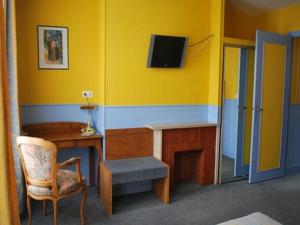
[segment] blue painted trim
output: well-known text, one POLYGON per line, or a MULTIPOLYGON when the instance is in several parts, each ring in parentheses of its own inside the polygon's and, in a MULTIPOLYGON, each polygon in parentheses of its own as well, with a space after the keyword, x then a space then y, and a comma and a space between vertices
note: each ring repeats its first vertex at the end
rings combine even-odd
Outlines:
POLYGON ((221 122, 221 106, 208 105, 208 116, 207 121, 213 122, 218 124, 219 126, 221 122))
POLYGON ((283 111, 282 139, 280 168, 264 172, 258 172, 259 164, 259 146, 260 140, 261 118, 261 112, 254 112, 254 120, 253 120, 251 156, 250 169, 250 177, 249 182, 251 183, 258 182, 278 177, 283 176, 285 172, 287 149, 286 147, 287 141, 288 116, 290 91, 291 63, 292 39, 290 35, 282 35, 266 32, 261 31, 257 31, 256 36, 255 76, 254 87, 254 106, 258 108, 262 108, 262 95, 263 75, 263 71, 264 43, 271 43, 285 45, 287 46, 286 55, 285 87, 283 111))
POLYGON ((208 121, 208 105, 183 105, 181 106, 142 106, 120 107, 105 107, 106 115, 106 129, 129 128, 139 127, 143 127, 148 124, 169 123, 188 123, 208 121))
MULTIPOLYGON (((260 128, 260 121, 258 113, 257 114, 254 110, 253 113, 252 125, 251 146, 250 161, 249 182, 251 183, 256 181, 256 177, 258 162, 258 155, 260 128)), ((259 100, 259 96, 261 96, 261 89, 260 85, 262 81, 261 80, 263 65, 262 66, 263 58, 263 42, 260 37, 258 40, 259 35, 260 36, 258 31, 257 30, 256 37, 256 48, 255 55, 254 82, 253 107, 257 105, 257 103, 259 100)))
POLYGON ((166 104, 164 105, 125 105, 127 106, 119 105, 115 105, 105 106, 105 108, 154 108, 152 107, 158 108, 177 107, 193 107, 206 106, 210 106, 206 104, 173 104, 175 105, 170 104, 166 104))
POLYGON ((238 99, 238 103, 237 124, 237 133, 236 152, 234 170, 234 176, 240 176, 249 174, 249 169, 247 172, 244 165, 245 138, 246 115, 246 110, 243 108, 247 106, 247 91, 248 87, 247 83, 248 79, 248 68, 249 50, 247 49, 241 49, 240 52, 240 63, 239 74, 238 99))
MULTIPOLYGON (((93 111, 93 117, 94 123, 98 130, 104 134, 105 129, 126 128, 131 128, 144 126, 148 124, 159 123, 186 123, 208 121, 217 123, 219 121, 220 107, 211 105, 170 105, 148 106, 103 106, 99 105, 97 109, 93 111), (119 113, 123 114, 121 117, 119 113)), ((40 105, 22 105, 22 118, 23 124, 44 122, 65 121, 77 121, 86 122, 86 111, 79 109, 80 105, 78 104, 69 104, 61 105, 57 104, 51 105, 42 104, 40 105)))
MULTIPOLYGON (((277 168, 279 169, 275 169, 267 171, 259 172, 258 175, 255 175, 251 174, 251 170, 250 168, 249 183, 255 183, 270 180, 284 176, 284 174, 286 173, 282 172, 282 168, 277 168)), ((250 167, 251 169, 251 164, 250 167)), ((285 171, 285 168, 284 169, 285 171)))
POLYGON ((292 31, 294 32, 289 32, 289 36, 290 35, 295 38, 298 37, 300 37, 300 31, 292 31))
MULTIPOLYGON (((68 104, 64 105, 22 105, 22 124, 39 123, 48 122, 67 121, 71 121, 86 122, 87 118, 87 110, 80 110, 80 105, 72 104, 68 104)), ((97 130, 103 131, 101 120, 97 119, 103 114, 104 110, 103 106, 98 105, 97 109, 93 111, 92 115, 94 124, 97 130)))

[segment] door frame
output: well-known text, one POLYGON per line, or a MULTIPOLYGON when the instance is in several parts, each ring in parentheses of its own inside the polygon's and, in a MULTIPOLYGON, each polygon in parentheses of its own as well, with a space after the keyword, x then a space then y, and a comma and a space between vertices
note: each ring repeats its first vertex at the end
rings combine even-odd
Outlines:
MULTIPOLYGON (((300 38, 300 30, 295 30, 297 31, 293 31, 288 33, 293 39, 296 38, 300 38)), ((286 175, 294 174, 296 170, 291 170, 291 168, 288 168, 287 162, 288 158, 287 156, 286 162, 286 166, 287 164, 285 172, 286 175)), ((292 39, 292 41, 292 68, 293 68, 293 55, 294 43, 292 39)), ((292 69, 291 74, 291 83, 290 88, 291 86, 290 90, 292 91, 292 85, 293 73, 293 69, 292 69)), ((293 105, 290 101, 289 104, 289 105, 293 105)), ((299 171, 300 173, 300 170, 297 170, 297 172, 299 171)), ((288 134, 289 136, 289 133, 288 134)), ((287 153, 288 155, 288 152, 287 153)))
POLYGON ((225 89, 224 80, 224 69, 225 63, 224 65, 225 57, 225 48, 227 47, 246 48, 251 49, 255 49, 255 41, 241 39, 231 38, 224 38, 223 47, 223 53, 221 81, 221 104, 219 113, 220 113, 219 129, 220 129, 218 140, 219 145, 218 146, 218 150, 217 154, 218 158, 218 164, 216 184, 221 184, 222 182, 222 160, 223 150, 222 146, 223 136, 222 134, 223 124, 224 101, 225 93, 224 94, 225 89))
POLYGON ((247 101, 248 87, 248 79, 249 73, 248 75, 249 57, 249 49, 241 48, 240 51, 240 60, 239 77, 238 82, 237 117, 237 125, 236 130, 237 138, 235 158, 234 171, 234 176, 236 177, 250 174, 249 173, 249 165, 244 165, 245 140, 246 118, 247 101), (245 79, 240 79, 243 77, 245 79))

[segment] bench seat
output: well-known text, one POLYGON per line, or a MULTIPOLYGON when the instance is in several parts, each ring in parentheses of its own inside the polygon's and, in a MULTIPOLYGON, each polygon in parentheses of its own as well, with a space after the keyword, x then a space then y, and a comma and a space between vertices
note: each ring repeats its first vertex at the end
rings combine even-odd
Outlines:
POLYGON ((113 195, 112 190, 112 186, 118 184, 123 184, 135 182, 142 181, 152 180, 152 188, 154 192, 157 196, 163 203, 168 204, 169 202, 169 166, 161 161, 153 157, 139 157, 141 158, 136 158, 116 160, 112 160, 100 162, 100 195, 104 205, 104 207, 110 217, 112 214, 112 199, 113 195))
POLYGON ((153 157, 142 157, 138 158, 126 159, 105 161, 104 164, 108 167, 112 174, 112 185, 118 184, 122 184, 141 181, 151 180, 166 177, 167 175, 167 165, 157 159, 153 157))

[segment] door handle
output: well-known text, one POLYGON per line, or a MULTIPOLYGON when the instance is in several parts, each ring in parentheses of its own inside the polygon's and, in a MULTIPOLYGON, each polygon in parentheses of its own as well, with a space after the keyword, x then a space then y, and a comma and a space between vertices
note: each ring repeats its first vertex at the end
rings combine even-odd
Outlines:
POLYGON ((246 106, 242 106, 238 105, 237 108, 240 110, 246 110, 248 108, 246 106))
POLYGON ((253 107, 253 109, 252 107, 253 111, 258 112, 262 112, 264 110, 262 108, 258 107, 253 107))

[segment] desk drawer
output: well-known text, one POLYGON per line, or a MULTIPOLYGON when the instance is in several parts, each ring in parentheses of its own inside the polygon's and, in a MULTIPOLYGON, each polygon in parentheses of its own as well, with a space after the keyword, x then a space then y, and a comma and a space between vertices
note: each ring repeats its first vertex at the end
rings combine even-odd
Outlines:
POLYGON ((58 149, 59 148, 65 148, 76 147, 76 141, 60 141, 55 143, 58 149))
POLYGON ((101 143, 99 139, 89 139, 85 140, 77 140, 76 145, 78 147, 84 147, 93 146, 100 145, 100 143, 101 143))

